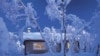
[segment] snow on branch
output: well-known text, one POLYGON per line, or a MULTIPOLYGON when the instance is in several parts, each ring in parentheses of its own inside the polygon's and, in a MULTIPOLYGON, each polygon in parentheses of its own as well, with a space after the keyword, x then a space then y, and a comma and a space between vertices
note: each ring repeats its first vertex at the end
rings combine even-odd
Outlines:
MULTIPOLYGON (((46 7, 46 12, 49 17, 49 18, 54 19, 59 19, 57 20, 61 21, 63 11, 62 10, 62 0, 46 0, 48 5, 46 7)), ((66 8, 68 4, 69 4, 71 0, 64 0, 64 7, 66 8)), ((64 14, 66 15, 65 12, 64 14)))
POLYGON ((65 21, 66 19, 66 24, 70 24, 74 26, 72 27, 75 27, 77 29, 81 28, 85 23, 85 20, 81 19, 77 16, 73 14, 69 14, 67 15, 65 21), (69 20, 70 23, 68 23, 69 20))
POLYGON ((98 3, 99 8, 100 6, 100 0, 96 0, 98 3))

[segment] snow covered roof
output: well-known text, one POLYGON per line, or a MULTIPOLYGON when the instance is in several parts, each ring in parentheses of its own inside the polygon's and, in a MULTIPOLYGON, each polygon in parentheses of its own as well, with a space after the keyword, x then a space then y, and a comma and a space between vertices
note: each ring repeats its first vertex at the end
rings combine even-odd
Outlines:
MULTIPOLYGON (((42 37, 40 33, 38 32, 23 32, 23 39, 26 40, 42 40, 42 37)), ((66 36, 67 38, 65 39, 72 39, 71 35, 73 34, 66 34, 66 36)), ((64 34, 62 34, 62 38, 64 38, 64 34)), ((60 33, 56 33, 60 36, 61 37, 60 33)))
POLYGON ((29 32, 31 33, 23 32, 23 39, 26 40, 42 40, 42 37, 39 32, 33 32, 35 33, 29 32))

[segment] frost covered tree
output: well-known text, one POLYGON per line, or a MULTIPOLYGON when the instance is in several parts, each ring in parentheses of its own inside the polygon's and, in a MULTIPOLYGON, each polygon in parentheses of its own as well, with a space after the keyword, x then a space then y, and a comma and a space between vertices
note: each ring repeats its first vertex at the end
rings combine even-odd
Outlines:
POLYGON ((56 30, 54 27, 50 28, 49 27, 45 27, 44 30, 44 34, 43 34, 48 43, 50 47, 49 47, 51 52, 54 53, 52 52, 56 53, 54 52, 60 52, 61 48, 59 45, 61 44, 61 39, 62 41, 61 36, 56 30), (57 48, 57 46, 58 46, 58 47, 57 48))
POLYGON ((97 0, 98 4, 99 8, 100 6, 100 0, 97 0))
MULTIPOLYGON (((100 48, 100 47, 98 47, 100 44, 99 38, 100 34, 100 26, 99 28, 100 24, 99 25, 100 18, 99 20, 100 16, 100 10, 98 10, 99 11, 96 11, 94 16, 91 18, 96 20, 93 20, 93 23, 91 25, 93 33, 94 35, 95 33, 94 39, 92 44, 93 46, 92 47, 92 51, 95 55, 99 55, 100 54, 100 50, 97 49, 100 48), (98 54, 98 52, 99 52, 99 53, 98 54)), ((99 6, 98 8, 100 8, 99 6)), ((99 1, 98 2, 99 4, 99 1)))
POLYGON ((0 0, 1 2, 1 8, 0 9, 2 9, 4 13, 6 18, 10 20, 16 27, 18 31, 17 34, 19 36, 19 40, 22 46, 23 40, 23 32, 26 27, 31 27, 35 29, 39 32, 40 32, 40 33, 44 40, 46 39, 43 37, 40 27, 39 26, 39 25, 36 20, 37 19, 37 15, 35 9, 33 8, 31 3, 27 3, 27 5, 26 5, 21 1, 23 0, 6 0, 2 1, 0 0), (25 21, 25 24, 21 27, 20 28, 20 23, 21 21, 25 21), (6 5, 7 5, 7 6, 6 7, 6 5))
MULTIPOLYGON (((10 34, 3 19, 4 18, 0 18, 0 25, 1 23, 0 32, 0 55, 3 56, 10 56, 8 55, 12 56, 16 54, 19 54, 18 48, 16 42, 17 44, 17 40, 15 39, 16 38, 11 35, 13 34, 10 34)), ((16 35, 16 37, 17 37, 17 36, 16 35)))
POLYGON ((8 49, 10 42, 11 44, 9 37, 8 28, 7 30, 4 20, 3 22, 3 18, 0 17, 0 26, 1 24, 0 29, 0 55, 4 56, 8 56, 9 54, 9 47, 8 49))
POLYGON ((40 32, 41 31, 39 26, 36 20, 37 19, 37 15, 35 9, 33 8, 31 3, 27 3, 27 5, 23 5, 25 4, 21 1, 23 0, 13 0, 7 1, 9 0, 4 0, 2 4, 3 8, 2 6, 1 8, 4 12, 6 15, 5 17, 11 21, 16 27, 18 30, 18 34, 20 37, 20 41, 24 41, 22 39, 22 35, 24 30, 26 27, 30 27, 30 26, 36 29, 40 32), (25 23, 21 28, 20 26, 21 21, 25 21, 25 23), (8 6, 5 6, 6 5, 8 6))
POLYGON ((56 0, 58 1, 54 0, 46 0, 48 4, 46 7, 46 11, 48 15, 51 19, 55 19, 59 20, 59 21, 61 25, 61 32, 62 30, 65 34, 64 35, 64 56, 66 56, 65 51, 66 53, 65 49, 66 35, 66 31, 65 18, 66 17, 65 10, 66 6, 70 3, 71 0, 56 0))
MULTIPOLYGON (((26 27, 30 26, 37 29, 39 32, 41 31, 37 22, 36 21, 36 13, 34 9, 31 4, 32 3, 27 3, 27 6, 25 6, 23 2, 20 0, 4 0, 2 1, 0 0, 1 2, 0 1, 1 4, 0 9, 3 10, 3 14, 4 13, 6 18, 10 20, 16 27, 18 30, 17 35, 19 36, 18 40, 19 38, 19 42, 15 41, 16 40, 12 39, 16 37, 12 37, 10 40, 14 41, 13 42, 9 44, 12 46, 13 45, 12 49, 11 50, 12 54, 18 53, 17 48, 18 47, 22 48, 20 47, 22 47, 23 39, 23 32, 26 27), (25 22, 25 23, 21 28, 20 26, 20 22, 24 20, 25 22), (13 50, 16 50, 16 52, 13 52, 13 50)), ((5 45, 7 45, 6 43, 5 45)))
POLYGON ((46 0, 48 4, 46 7, 46 11, 48 16, 49 16, 49 18, 53 19, 51 20, 55 19, 59 20, 59 21, 61 25, 61 31, 62 29, 68 33, 71 33, 73 35, 69 37, 73 38, 70 40, 69 39, 71 46, 70 45, 71 49, 69 50, 74 51, 72 50, 74 47, 74 42, 76 37, 74 36, 81 35, 83 36, 81 36, 79 41, 81 45, 80 46, 81 49, 85 48, 85 45, 87 49, 85 50, 88 51, 90 50, 90 47, 91 43, 89 42, 94 42, 90 40, 95 38, 90 37, 91 34, 87 33, 84 32, 85 31, 85 27, 87 27, 92 23, 94 19, 91 19, 90 22, 85 22, 85 21, 81 19, 77 16, 73 14, 68 14, 67 16, 65 12, 67 11, 63 10, 64 8, 65 10, 66 6, 63 7, 62 5, 64 4, 64 5, 68 5, 70 1, 71 0, 63 0, 64 2, 64 3, 60 1, 62 0, 56 0, 58 1, 54 0, 46 0), (82 41, 80 40, 84 40, 87 42, 82 41), (85 33, 79 34, 82 32, 83 32, 85 33), (70 28, 70 27, 74 27, 75 28, 70 28), (69 24, 68 22, 69 20, 70 22, 69 24), (65 27, 66 30, 64 30, 65 27), (66 19, 61 19, 64 18, 66 19), (72 26, 67 26, 70 25, 72 26), (65 20, 66 22, 64 22, 65 20), (66 1, 68 2, 65 2, 66 1))

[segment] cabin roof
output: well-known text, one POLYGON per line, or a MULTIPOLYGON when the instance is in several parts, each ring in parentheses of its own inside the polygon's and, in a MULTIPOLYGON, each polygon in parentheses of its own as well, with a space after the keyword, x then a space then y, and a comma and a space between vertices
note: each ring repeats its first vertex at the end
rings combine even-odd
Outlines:
POLYGON ((35 33, 29 32, 31 33, 24 32, 23 35, 23 39, 26 40, 41 40, 42 38, 41 34, 38 32, 33 32, 35 33))
MULTIPOLYGON (((43 39, 40 33, 38 32, 23 32, 23 39, 26 40, 43 40, 43 39)), ((67 36, 66 41, 68 39, 72 39, 72 34, 66 34, 66 38, 67 36)), ((63 40, 64 38, 64 34, 62 34, 63 40)), ((60 36, 61 37, 60 33, 56 33, 60 36)), ((75 36, 78 37, 82 35, 80 35, 75 36)))

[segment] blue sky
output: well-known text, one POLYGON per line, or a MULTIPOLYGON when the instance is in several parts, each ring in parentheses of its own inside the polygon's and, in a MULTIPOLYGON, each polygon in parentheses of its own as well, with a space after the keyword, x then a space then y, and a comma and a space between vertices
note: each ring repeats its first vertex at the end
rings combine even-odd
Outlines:
MULTIPOLYGON (((87 20, 85 21, 89 21, 94 14, 95 11, 97 7, 97 3, 96 0, 72 0, 66 9, 68 11, 65 13, 70 14, 74 14, 81 18, 82 19, 87 20)), ((56 28, 60 28, 60 24, 59 21, 55 20, 54 21, 50 21, 50 20, 46 14, 45 13, 45 8, 47 4, 45 0, 22 0, 24 3, 25 5, 27 2, 31 2, 33 6, 37 13, 37 17, 38 17, 37 21, 39 24, 41 28, 42 29, 47 26, 49 27, 54 26, 56 28)), ((7 24, 8 29, 11 31, 16 31, 16 29, 12 29, 12 27, 16 27, 8 20, 5 20, 7 24)), ((22 25, 24 24, 22 23, 21 23, 22 25)))
MULTIPOLYGON (((72 0, 66 9, 68 11, 65 13, 70 14, 74 14, 81 18, 82 19, 87 20, 85 21, 89 21, 94 14, 94 13, 97 8, 97 4, 96 0, 72 0)), ((36 10, 39 17, 38 22, 40 24, 41 28, 44 28, 46 26, 50 27, 53 26, 56 28, 60 28, 60 26, 59 21, 55 20, 53 21, 49 21, 51 20, 47 18, 49 17, 45 14, 45 8, 47 4, 45 0, 31 0, 33 3, 33 5, 36 10)))

